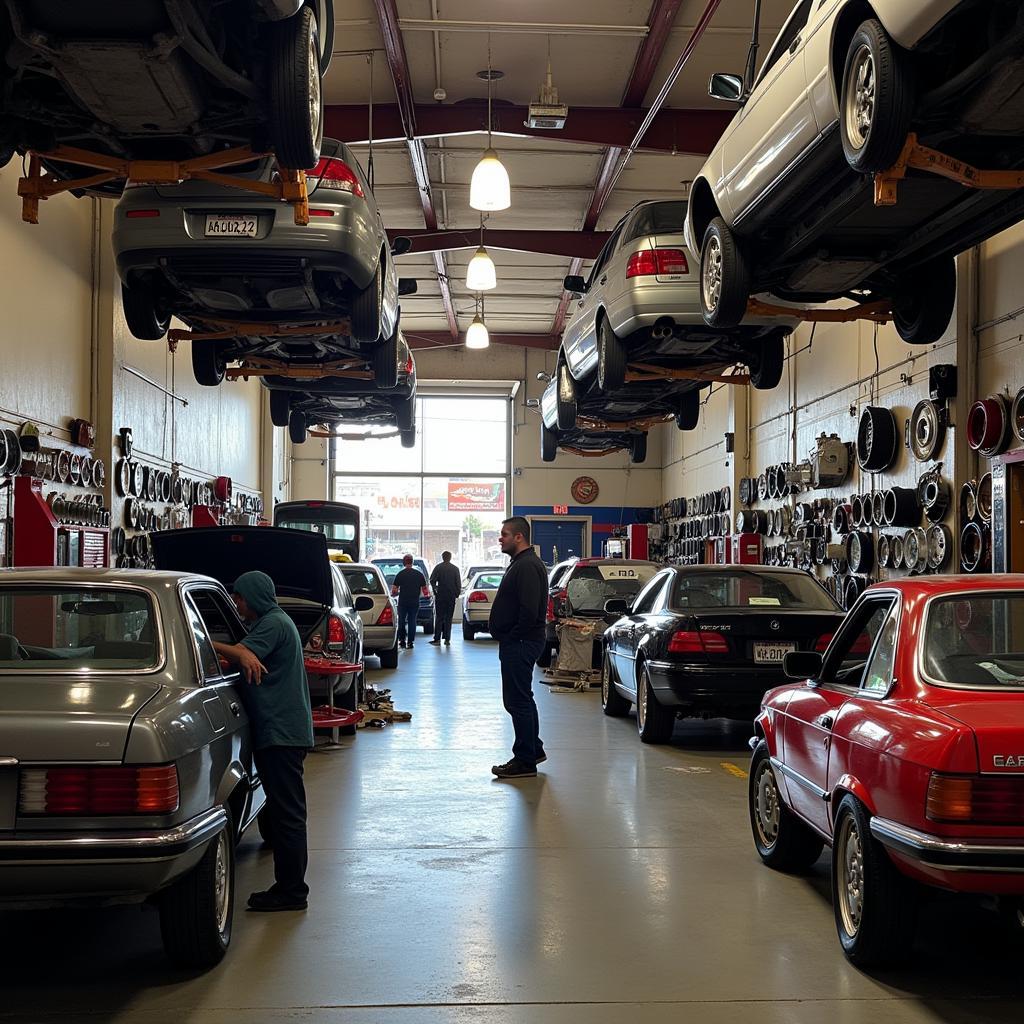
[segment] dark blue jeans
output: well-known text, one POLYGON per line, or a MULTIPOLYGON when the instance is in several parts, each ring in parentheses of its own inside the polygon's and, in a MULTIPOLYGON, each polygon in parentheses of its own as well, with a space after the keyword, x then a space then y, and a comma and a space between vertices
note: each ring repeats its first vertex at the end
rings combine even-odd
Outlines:
POLYGON ((410 645, 414 642, 416 633, 419 604, 418 600, 413 604, 398 604, 398 639, 400 643, 408 642, 410 645))
POLYGON ((519 641, 507 639, 499 641, 499 660, 501 670, 503 705, 512 720, 515 736, 512 751, 515 760, 534 766, 543 752, 543 746, 539 734, 539 717, 532 689, 533 668, 544 646, 543 641, 519 641))

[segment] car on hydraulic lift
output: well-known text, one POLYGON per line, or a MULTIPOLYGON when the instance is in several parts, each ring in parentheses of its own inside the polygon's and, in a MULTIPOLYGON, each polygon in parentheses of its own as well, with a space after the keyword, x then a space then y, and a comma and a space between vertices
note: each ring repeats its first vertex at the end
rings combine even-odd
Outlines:
MULTIPOLYGON (((333 55, 334 0, 249 0, 228 4, 199 3, 194 0, 140 0, 130 5, 91 0, 55 4, 39 0, 9 0, 0 6, 0 49, 6 57, 0 69, 0 168, 21 150, 49 151, 59 144, 123 159, 179 161, 246 144, 259 152, 273 147, 283 168, 311 168, 318 158, 323 127, 321 80, 333 55)), ((77 177, 94 171, 63 163, 50 165, 60 177, 77 177)), ((118 194, 123 184, 119 182, 106 194, 118 194)))
POLYGON ((885 179, 905 154, 913 132, 922 144, 942 150, 946 164, 964 161, 981 168, 1015 169, 1024 162, 1024 116, 1019 99, 1024 80, 1024 8, 1015 0, 821 0, 799 0, 755 76, 757 25, 745 75, 716 74, 711 78, 710 95, 740 107, 690 188, 686 225, 687 245, 700 256, 701 302, 707 324, 731 328, 748 312, 750 294, 766 292, 784 301, 813 303, 845 298, 888 306, 898 333, 907 343, 932 344, 945 333, 955 305, 956 255, 1024 217, 1024 189, 978 190, 937 175, 910 170, 903 181, 885 179))
POLYGON ((415 444, 416 433, 415 418, 417 396, 415 360, 400 329, 398 333, 396 385, 388 390, 382 390, 373 374, 319 377, 315 379, 297 379, 274 375, 263 377, 264 383, 269 390, 271 420, 275 426, 288 427, 291 442, 299 445, 306 440, 309 427, 322 424, 334 426, 341 425, 392 426, 398 428, 403 447, 412 448, 415 444))
MULTIPOLYGON (((295 225, 292 207, 273 198, 218 183, 194 180, 172 185, 132 185, 126 189, 115 210, 112 244, 122 285, 122 306, 130 332, 141 340, 158 340, 166 334, 172 314, 199 332, 222 321, 311 328, 310 334, 258 335, 190 341, 193 371, 199 384, 215 386, 222 381, 229 361, 257 360, 261 366, 315 366, 353 358, 367 362, 379 388, 394 388, 398 365, 399 295, 415 291, 415 279, 398 280, 393 257, 409 247, 404 238, 391 247, 369 183, 352 150, 334 139, 324 139, 321 158, 308 175, 310 223, 295 225), (316 333, 312 328, 329 326, 348 319, 348 332, 316 333)), ((264 157, 234 172, 256 183, 269 184, 276 173, 272 158, 264 157)))

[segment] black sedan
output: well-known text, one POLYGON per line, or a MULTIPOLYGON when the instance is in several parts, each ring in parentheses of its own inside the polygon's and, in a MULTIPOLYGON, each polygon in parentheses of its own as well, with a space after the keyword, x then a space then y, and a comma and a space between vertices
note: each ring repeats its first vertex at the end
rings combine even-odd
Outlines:
POLYGON ((662 744, 671 738, 676 717, 754 719, 765 691, 786 681, 782 666, 785 655, 794 650, 823 651, 844 617, 841 608, 809 574, 795 569, 743 566, 669 567, 656 575, 629 606, 621 600, 607 601, 606 610, 623 614, 604 634, 605 654, 602 664, 602 707, 607 716, 624 716, 635 703, 641 741, 662 744))

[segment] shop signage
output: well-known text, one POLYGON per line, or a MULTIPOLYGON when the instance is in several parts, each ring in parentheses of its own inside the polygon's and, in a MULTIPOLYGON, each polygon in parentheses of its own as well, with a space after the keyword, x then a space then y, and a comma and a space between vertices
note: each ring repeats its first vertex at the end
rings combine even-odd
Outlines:
POLYGON ((575 501, 581 504, 588 504, 593 502, 597 498, 599 491, 597 482, 592 478, 588 476, 582 476, 577 478, 572 482, 570 490, 575 501))
POLYGON ((505 488, 504 481, 497 481, 492 483, 448 481, 448 511, 490 511, 503 512, 505 508, 505 488))
POLYGON ((557 505, 552 505, 552 513, 555 515, 567 515, 569 510, 568 505, 561 504, 557 505))

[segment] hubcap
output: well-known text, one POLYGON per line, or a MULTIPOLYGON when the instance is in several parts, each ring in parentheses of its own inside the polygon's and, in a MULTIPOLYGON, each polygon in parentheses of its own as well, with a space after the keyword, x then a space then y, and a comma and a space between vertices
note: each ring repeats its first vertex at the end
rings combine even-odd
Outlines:
POLYGON ((763 846, 770 849, 778 839, 781 812, 778 791, 774 774, 767 760, 761 764, 756 780, 755 789, 756 796, 755 817, 759 838, 763 846))
POLYGON ((558 390, 558 395, 563 404, 567 404, 572 402, 574 397, 573 393, 573 389, 570 382, 567 368, 563 365, 559 367, 558 390))
POLYGON ((321 95, 321 84, 319 62, 319 55, 317 50, 315 33, 311 32, 309 42, 309 57, 308 61, 309 71, 309 120, 312 137, 315 141, 320 135, 320 123, 322 110, 321 95))
POLYGON ((705 252, 702 280, 702 288, 705 307, 710 313, 715 311, 720 300, 722 284, 722 252, 720 240, 713 236, 708 240, 705 252))
POLYGON ((838 865, 840 876, 838 880, 838 896, 843 927, 848 935, 857 936, 861 922, 864 899, 864 868, 861 838, 853 817, 849 815, 843 822, 840 838, 838 865))
POLYGON ((848 140, 854 148, 861 149, 866 144, 874 121, 876 102, 876 72, 873 56, 869 46, 863 44, 858 50, 848 72, 845 91, 845 125, 848 140))
POLYGON ((647 704, 647 692, 646 677, 642 674, 638 682, 637 705, 637 714, 638 726, 642 731, 646 723, 647 704))
POLYGON ((607 705, 611 690, 610 669, 608 662, 608 655, 605 651, 602 668, 601 685, 601 695, 603 704, 607 705))
POLYGON ((214 870, 215 901, 218 929, 221 933, 226 932, 231 902, 229 871, 230 856, 228 846, 229 839, 227 828, 220 833, 217 842, 214 870))

